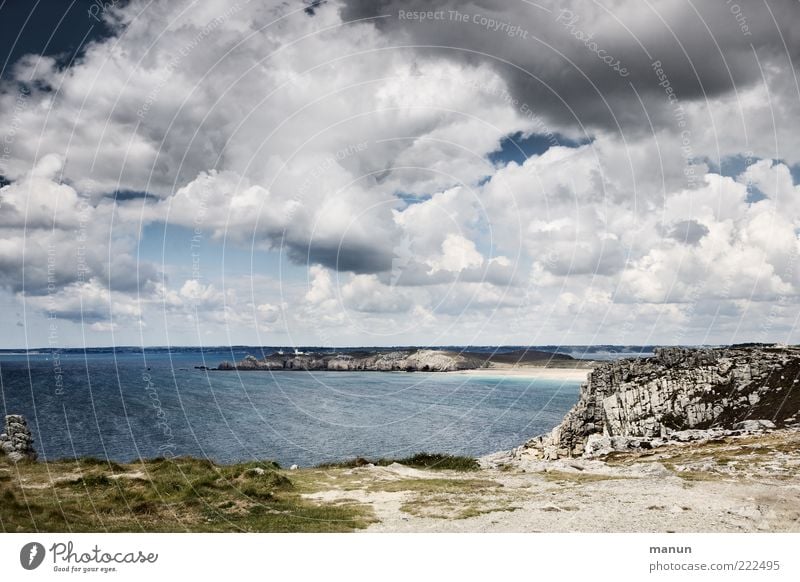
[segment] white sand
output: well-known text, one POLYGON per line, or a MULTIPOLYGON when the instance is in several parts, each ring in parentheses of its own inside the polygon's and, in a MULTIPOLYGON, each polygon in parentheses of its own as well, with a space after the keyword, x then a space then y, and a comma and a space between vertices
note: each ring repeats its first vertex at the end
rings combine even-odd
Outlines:
POLYGON ((539 379, 573 381, 585 381, 591 369, 589 368, 561 368, 539 367, 528 366, 526 367, 496 367, 448 372, 448 374, 497 378, 510 377, 525 379, 539 379))

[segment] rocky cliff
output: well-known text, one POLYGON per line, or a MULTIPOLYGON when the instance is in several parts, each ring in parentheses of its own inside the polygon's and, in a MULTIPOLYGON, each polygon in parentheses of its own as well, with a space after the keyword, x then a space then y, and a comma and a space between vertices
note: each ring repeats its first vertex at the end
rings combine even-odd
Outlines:
POLYGON ((24 417, 20 415, 7 415, 5 418, 5 432, 0 435, 0 450, 6 454, 12 462, 18 462, 22 460, 36 460, 37 454, 33 447, 33 440, 31 432, 24 417))
POLYGON ((260 359, 250 355, 236 363, 223 362, 218 366, 217 370, 292 370, 347 371, 421 371, 442 372, 471 369, 491 366, 495 364, 510 365, 546 365, 557 362, 575 361, 570 356, 530 350, 522 350, 500 354, 463 352, 427 349, 403 349, 387 351, 353 351, 346 353, 325 353, 273 354, 260 359))
POLYGON ((555 459, 631 447, 651 447, 669 439, 686 440, 694 438, 691 431, 755 430, 796 423, 800 409, 800 348, 773 346, 734 346, 715 349, 659 348, 651 358, 620 360, 603 364, 593 370, 582 387, 578 403, 570 410, 561 423, 549 433, 533 439, 517 450, 517 454, 539 458, 555 459))
POLYGON ((274 354, 261 359, 249 356, 234 364, 224 362, 219 365, 218 370, 287 370, 352 371, 432 371, 439 372, 478 368, 485 364, 485 359, 461 353, 436 350, 402 350, 370 353, 364 352, 354 352, 347 354, 319 354, 315 353, 283 355, 274 354))

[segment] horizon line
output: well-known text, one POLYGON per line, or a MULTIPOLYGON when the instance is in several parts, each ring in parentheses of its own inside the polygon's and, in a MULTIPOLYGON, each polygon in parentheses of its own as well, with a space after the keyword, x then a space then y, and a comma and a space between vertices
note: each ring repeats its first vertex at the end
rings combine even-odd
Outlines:
POLYGON ((62 350, 93 350, 104 349, 108 350, 127 349, 210 349, 256 348, 285 349, 314 348, 330 350, 368 348, 374 349, 381 348, 416 348, 439 349, 455 347, 466 348, 532 348, 551 347, 562 348, 611 347, 615 348, 630 347, 638 348, 649 347, 722 347, 745 346, 774 346, 791 347, 799 344, 790 344, 779 342, 746 342, 731 343, 676 344, 662 343, 635 343, 617 344, 613 343, 573 344, 459 344, 454 343, 433 345, 417 344, 365 345, 352 345, 330 346, 307 344, 286 345, 230 344, 204 345, 156 345, 137 345, 133 344, 119 345, 66 346, 12 347, 0 348, 0 353, 12 351, 33 351, 50 352, 62 350))

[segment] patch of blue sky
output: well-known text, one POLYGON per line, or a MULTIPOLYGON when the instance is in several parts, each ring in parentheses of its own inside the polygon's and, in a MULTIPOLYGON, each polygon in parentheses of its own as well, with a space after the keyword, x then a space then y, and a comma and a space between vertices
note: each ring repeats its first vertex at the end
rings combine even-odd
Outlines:
POLYGON ((307 277, 307 268, 290 262, 286 254, 280 251, 242 245, 229 240, 223 244, 222 240, 212 238, 210 231, 204 231, 198 236, 193 228, 159 222, 146 225, 141 234, 138 250, 140 260, 149 261, 163 266, 165 271, 172 276, 185 279, 196 278, 208 282, 220 281, 224 278, 261 275, 278 278, 288 282, 306 281, 307 277))
MULTIPOLYGON (((761 158, 750 157, 743 154, 738 154, 731 156, 725 156, 717 162, 709 158, 703 158, 702 161, 707 164, 710 170, 723 176, 730 177, 735 179, 745 172, 747 167, 763 159, 761 158)), ((753 203, 766 199, 767 195, 754 184, 748 183, 746 202, 753 203)), ((787 164, 790 170, 793 184, 798 184, 800 181, 800 164, 790 165, 787 164)), ((786 163, 785 161, 773 159, 772 163, 786 163)))
POLYGON ((562 147, 575 148, 591 143, 592 139, 588 138, 578 141, 574 140, 559 134, 542 134, 534 133, 526 136, 523 132, 517 132, 506 137, 501 140, 499 149, 489 154, 489 159, 495 166, 504 166, 512 162, 522 165, 530 157, 542 155, 552 147, 558 146, 562 147))

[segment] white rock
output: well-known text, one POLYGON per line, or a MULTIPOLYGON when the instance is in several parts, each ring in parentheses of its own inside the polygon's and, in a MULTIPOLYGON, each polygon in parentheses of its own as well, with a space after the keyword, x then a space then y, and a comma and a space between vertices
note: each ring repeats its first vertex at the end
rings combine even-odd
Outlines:
POLYGON ((733 424, 733 430, 742 430, 750 432, 758 432, 767 430, 771 430, 776 428, 775 424, 769 420, 747 420, 733 424))

